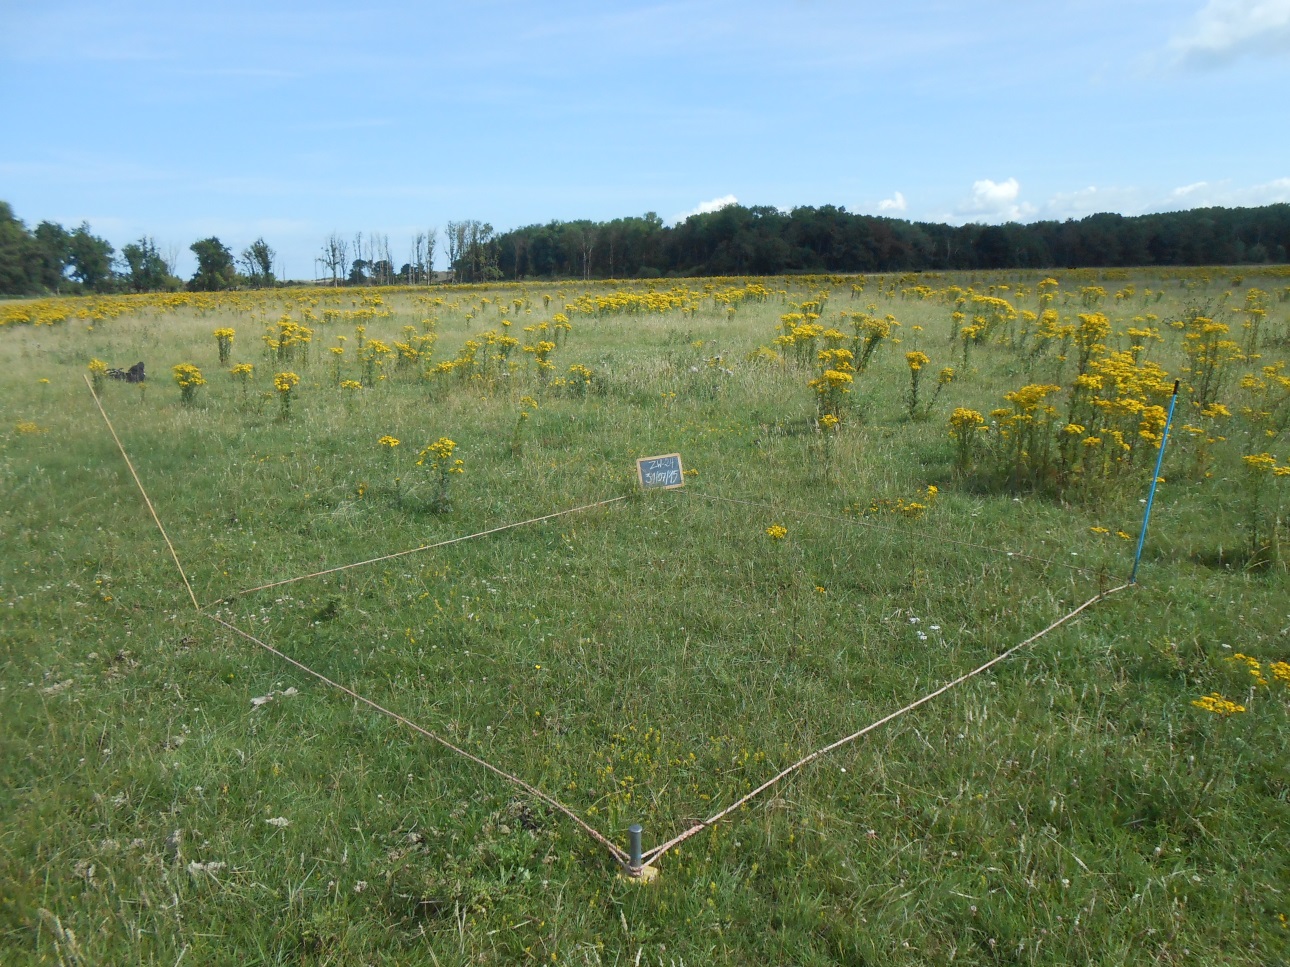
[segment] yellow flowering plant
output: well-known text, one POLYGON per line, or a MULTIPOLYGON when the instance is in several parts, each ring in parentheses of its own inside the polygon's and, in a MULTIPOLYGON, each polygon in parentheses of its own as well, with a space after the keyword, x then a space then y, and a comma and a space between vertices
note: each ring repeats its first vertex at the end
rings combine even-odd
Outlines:
POLYGON ((457 446, 456 442, 446 437, 442 437, 421 450, 416 461, 417 466, 427 467, 432 476, 435 489, 431 504, 431 510, 435 513, 448 513, 451 509, 449 491, 452 475, 464 473, 464 460, 454 457, 457 446))
POLYGON ((1247 711, 1246 707, 1226 699, 1216 692, 1192 701, 1191 705, 1224 718, 1247 711))
POLYGON ((231 357, 231 349, 235 336, 235 329, 228 327, 222 327, 214 330, 213 334, 216 339, 220 366, 227 366, 231 357))
POLYGON ((930 358, 923 352, 915 350, 907 353, 905 357, 910 373, 910 385, 907 397, 907 409, 910 420, 927 419, 944 387, 954 381, 954 370, 950 367, 943 368, 938 375, 936 389, 931 399, 920 408, 920 383, 923 371, 931 362, 930 358))
POLYGON ((280 401, 280 415, 283 420, 289 419, 295 388, 300 384, 300 377, 296 373, 288 371, 275 374, 274 379, 274 387, 280 401))
POLYGON ((181 401, 185 404, 190 405, 195 401, 197 389, 207 383, 197 366, 190 364, 179 364, 172 368, 173 377, 181 392, 181 401))
POLYGON ((980 412, 969 408, 959 407, 953 411, 949 420, 950 434, 955 443, 955 465, 959 472, 964 473, 970 469, 982 434, 988 431, 986 420, 980 412))
POLYGON ((87 366, 90 373, 93 388, 96 394, 102 390, 108 369, 108 367, 106 363, 96 358, 92 358, 87 366))
MULTIPOLYGON (((392 471, 397 467, 395 455, 401 441, 389 433, 380 437, 377 442, 385 457, 387 472, 392 471)), ((395 474, 392 479, 394 496, 396 504, 402 506, 402 483, 401 476, 395 474)))
POLYGON ((245 400, 250 382, 253 377, 254 369, 254 365, 250 363, 240 363, 232 367, 229 371, 229 375, 239 386, 243 400, 245 400))

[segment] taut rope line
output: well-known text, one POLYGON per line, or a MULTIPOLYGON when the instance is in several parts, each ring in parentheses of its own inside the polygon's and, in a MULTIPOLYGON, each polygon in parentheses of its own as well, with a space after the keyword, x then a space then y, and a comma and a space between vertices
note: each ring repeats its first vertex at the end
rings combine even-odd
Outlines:
POLYGON ((786 777, 826 754, 853 741, 924 704, 1006 659, 1019 650, 1033 643, 1091 606, 1112 594, 1133 586, 1126 583, 1098 594, 1034 635, 1008 649, 991 660, 951 681, 898 710, 887 715, 856 732, 819 749, 802 758, 727 807, 668 841, 643 854, 643 864, 648 865, 676 846, 719 821, 786 777))
MULTIPOLYGON (((87 376, 85 382, 171 554, 197 614, 251 642, 303 672, 513 784, 564 815, 608 851, 630 873, 639 877, 643 867, 652 864, 673 848, 725 818, 785 778, 832 751, 850 743, 913 710, 987 670, 1051 632, 1110 595, 1133 586, 1130 582, 1101 592, 1030 637, 983 664, 872 723, 805 756, 730 805, 664 843, 642 854, 641 867, 632 865, 630 856, 568 807, 535 786, 470 753, 403 716, 388 709, 320 673, 199 605, 176 552, 138 475, 87 376)), ((621 496, 462 537, 263 586, 239 593, 244 594, 447 545, 625 499, 621 496)), ((747 501, 715 497, 704 498, 752 506, 766 506, 747 501)), ((984 545, 970 545, 995 550, 984 545)))
POLYGON ((368 565, 451 545, 481 537, 583 511, 625 500, 627 496, 621 496, 575 507, 522 521, 507 524, 431 544, 405 550, 363 561, 343 565, 242 590, 215 601, 211 605, 225 604, 240 596, 368 565))
POLYGON ((175 550, 139 478, 137 473, 112 425, 88 376, 84 376, 86 384, 141 494, 168 548, 177 569, 181 577, 194 608, 200 612, 201 608, 197 600, 175 550))
POLYGON ((627 854, 586 822, 569 808, 531 784, 466 751, 402 715, 388 709, 314 670, 256 637, 215 615, 202 611, 203 616, 254 643, 294 667, 392 719, 521 788, 532 796, 564 814, 595 840, 611 852, 616 859, 625 864, 628 858, 627 854))
MULTIPOLYGON (((626 853, 569 808, 531 784, 470 753, 405 717, 382 706, 351 689, 325 676, 225 620, 203 609, 196 599, 183 568, 149 497, 88 378, 86 383, 105 422, 170 552, 175 565, 183 580, 196 613, 252 642, 285 662, 459 755, 512 783, 569 818, 580 828, 609 851, 624 866, 629 858, 626 853)), ((548 519, 571 511, 564 511, 522 523, 548 519)), ((596 506, 624 499, 619 497, 586 506, 596 506)), ((443 543, 449 544, 468 539, 463 537, 443 543)), ((397 557, 414 551, 404 551, 389 557, 397 557)), ((491 533, 508 528, 500 527, 483 533, 491 533)))

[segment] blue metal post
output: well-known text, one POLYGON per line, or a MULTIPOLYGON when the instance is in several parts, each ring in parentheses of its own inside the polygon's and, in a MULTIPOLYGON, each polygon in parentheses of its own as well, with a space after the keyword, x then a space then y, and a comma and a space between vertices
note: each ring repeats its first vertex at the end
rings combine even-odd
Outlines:
POLYGON ((1144 517, 1129 583, 1136 584, 1136 578, 1142 554, 1150 516, 1159 479, 1166 445, 1178 395, 1180 381, 1176 380, 1174 386, 1169 408, 1147 501, 1144 517))

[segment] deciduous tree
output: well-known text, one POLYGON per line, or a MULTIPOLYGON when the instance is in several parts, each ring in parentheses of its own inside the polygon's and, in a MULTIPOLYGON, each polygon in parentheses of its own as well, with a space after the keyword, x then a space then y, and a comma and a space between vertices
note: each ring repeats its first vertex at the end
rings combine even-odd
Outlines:
POLYGON ((154 240, 146 235, 137 241, 123 246, 121 255, 126 267, 124 280, 127 287, 136 292, 159 291, 172 291, 182 284, 172 276, 169 266, 157 248, 154 240))
POLYGON ((261 236, 242 252, 241 259, 249 284, 258 287, 272 286, 275 281, 273 270, 276 253, 261 236))
POLYGON ((69 235, 68 261, 72 267, 72 277, 87 288, 99 291, 110 289, 113 280, 112 265, 115 249, 106 240, 91 234, 88 223, 84 222, 69 235))
POLYGON ((194 243, 189 247, 198 259, 198 269, 188 284, 189 289, 195 291, 217 291, 230 288, 236 283, 236 271, 232 252, 214 235, 194 243))

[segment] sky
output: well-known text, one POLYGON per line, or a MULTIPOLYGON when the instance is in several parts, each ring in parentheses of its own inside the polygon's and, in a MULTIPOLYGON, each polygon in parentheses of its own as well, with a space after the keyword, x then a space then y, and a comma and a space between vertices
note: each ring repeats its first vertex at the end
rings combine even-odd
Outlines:
POLYGON ((191 242, 214 234, 237 253, 260 236, 278 251, 280 276, 312 279, 324 238, 331 232, 388 234, 397 265, 407 260, 414 234, 460 219, 480 219, 500 230, 539 222, 658 213, 668 223, 730 202, 781 207, 833 204, 851 211, 928 221, 993 223, 1290 201, 1290 0, 788 0, 376 2, 244 2, 0 0, 0 195, 26 223, 88 224, 117 247, 147 234, 191 275, 191 242))

